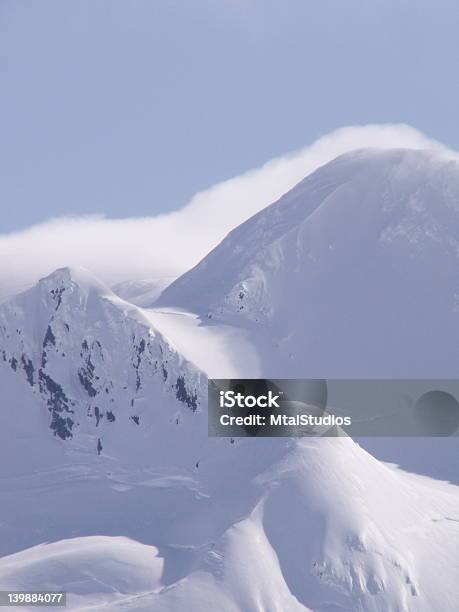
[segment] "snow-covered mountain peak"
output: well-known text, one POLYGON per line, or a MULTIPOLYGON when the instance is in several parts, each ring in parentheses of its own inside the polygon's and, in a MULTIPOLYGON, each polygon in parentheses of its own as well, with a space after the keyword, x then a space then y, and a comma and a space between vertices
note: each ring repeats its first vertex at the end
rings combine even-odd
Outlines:
POLYGON ((166 288, 157 304, 186 308, 214 320, 229 321, 251 328, 262 353, 273 355, 273 367, 266 368, 265 375, 325 377, 400 376, 454 376, 452 355, 459 358, 459 328, 456 321, 459 310, 459 286, 457 280, 459 248, 459 161, 431 151, 365 149, 342 155, 311 174, 280 199, 235 229, 193 269, 166 288), (352 360, 345 348, 352 346, 352 360))
POLYGON ((61 268, 39 281, 36 286, 0 305, 0 357, 6 367, 16 373, 38 398, 43 406, 44 420, 48 412, 49 425, 56 437, 67 440, 80 436, 86 437, 89 445, 94 444, 94 452, 102 452, 104 439, 109 440, 118 420, 130 422, 139 427, 154 418, 147 398, 159 396, 170 408, 170 419, 181 405, 185 410, 196 411, 204 393, 204 377, 193 365, 189 364, 151 324, 138 308, 120 299, 89 272, 81 268, 61 268))
POLYGON ((113 296, 113 291, 101 281, 85 268, 80 266, 68 266, 57 269, 47 276, 38 281, 37 288, 44 291, 60 289, 64 290, 73 288, 82 294, 92 294, 100 296, 113 296))
MULTIPOLYGON (((66 589, 69 609, 161 611, 305 612, 309 611, 424 612, 455 609, 458 488, 382 464, 347 437, 311 439, 268 438, 222 439, 207 436, 205 375, 190 362, 234 372, 227 377, 305 378, 455 376, 459 355, 459 288, 457 277, 459 180, 457 163, 430 152, 364 150, 342 156, 305 179, 283 198, 233 231, 203 262, 165 291, 160 302, 183 307, 143 309, 127 302, 131 295, 146 299, 155 286, 124 285, 118 296, 82 268, 63 268, 41 280, 35 287, 0 305, 0 385, 2 392, 0 439, 1 521, 0 589, 66 589)), ((419 455, 430 447, 418 445, 415 453, 404 440, 400 453, 419 455)), ((434 452, 427 461, 439 465, 434 452)))

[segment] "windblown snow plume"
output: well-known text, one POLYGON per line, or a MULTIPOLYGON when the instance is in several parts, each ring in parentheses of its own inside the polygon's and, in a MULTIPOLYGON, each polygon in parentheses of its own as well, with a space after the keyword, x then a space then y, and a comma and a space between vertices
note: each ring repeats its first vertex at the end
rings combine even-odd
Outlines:
POLYGON ((307 175, 342 153, 365 147, 393 148, 398 147, 413 149, 432 148, 445 151, 445 147, 406 125, 371 125, 343 128, 323 137, 302 150, 270 161, 260 168, 223 182, 194 196, 187 206, 177 212, 154 217, 123 219, 107 219, 97 216, 53 219, 15 234, 0 235, 0 259, 10 263, 0 271, 0 297, 18 292, 59 267, 80 265, 90 270, 108 284, 149 279, 175 278, 193 266, 224 238, 227 233, 254 214, 276 200, 307 175))

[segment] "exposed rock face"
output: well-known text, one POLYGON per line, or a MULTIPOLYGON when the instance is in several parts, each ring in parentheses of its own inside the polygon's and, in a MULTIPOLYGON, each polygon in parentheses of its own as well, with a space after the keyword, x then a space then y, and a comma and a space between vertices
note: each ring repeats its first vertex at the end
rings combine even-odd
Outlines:
MULTIPOLYGON (((73 438, 81 428, 85 431, 116 426, 117 417, 122 414, 141 427, 142 423, 138 413, 138 400, 142 399, 142 410, 154 409, 148 400, 165 394, 186 410, 196 411, 203 397, 205 380, 202 374, 193 366, 185 361, 151 325, 135 307, 124 302, 85 271, 64 268, 39 281, 35 287, 0 306, 0 355, 3 365, 10 368, 25 380, 41 398, 49 413, 49 426, 54 435, 64 440, 73 438)), ((101 438, 97 436, 96 447, 98 454, 102 449, 101 438)))

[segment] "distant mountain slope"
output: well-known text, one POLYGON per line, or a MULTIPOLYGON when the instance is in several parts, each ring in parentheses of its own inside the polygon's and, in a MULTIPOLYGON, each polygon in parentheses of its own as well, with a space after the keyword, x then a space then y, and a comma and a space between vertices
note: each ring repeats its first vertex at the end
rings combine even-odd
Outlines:
POLYGON ((163 278, 149 279, 133 281, 126 281, 119 283, 112 287, 113 292, 121 298, 140 307, 150 305, 155 302, 164 289, 175 280, 175 277, 165 277, 163 278))
POLYGON ((341 156, 310 175, 279 200, 234 230, 198 265, 166 288, 155 306, 178 306, 198 313, 203 317, 249 328, 263 360, 263 372, 268 376, 355 377, 455 377, 459 367, 459 287, 457 273, 459 258, 459 163, 429 151, 388 150, 363 150, 341 156))

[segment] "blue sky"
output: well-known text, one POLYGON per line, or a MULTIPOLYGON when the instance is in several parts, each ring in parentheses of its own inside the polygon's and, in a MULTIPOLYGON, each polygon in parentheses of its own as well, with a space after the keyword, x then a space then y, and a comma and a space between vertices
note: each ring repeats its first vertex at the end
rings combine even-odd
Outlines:
POLYGON ((112 218, 153 215, 182 207, 194 193, 282 154, 301 147, 337 127, 353 124, 405 122, 454 148, 459 148, 459 130, 457 121, 459 38, 459 5, 457 1, 391 0, 149 0, 0 0, 0 193, 2 210, 0 233, 17 230, 56 216, 100 213, 112 218))

